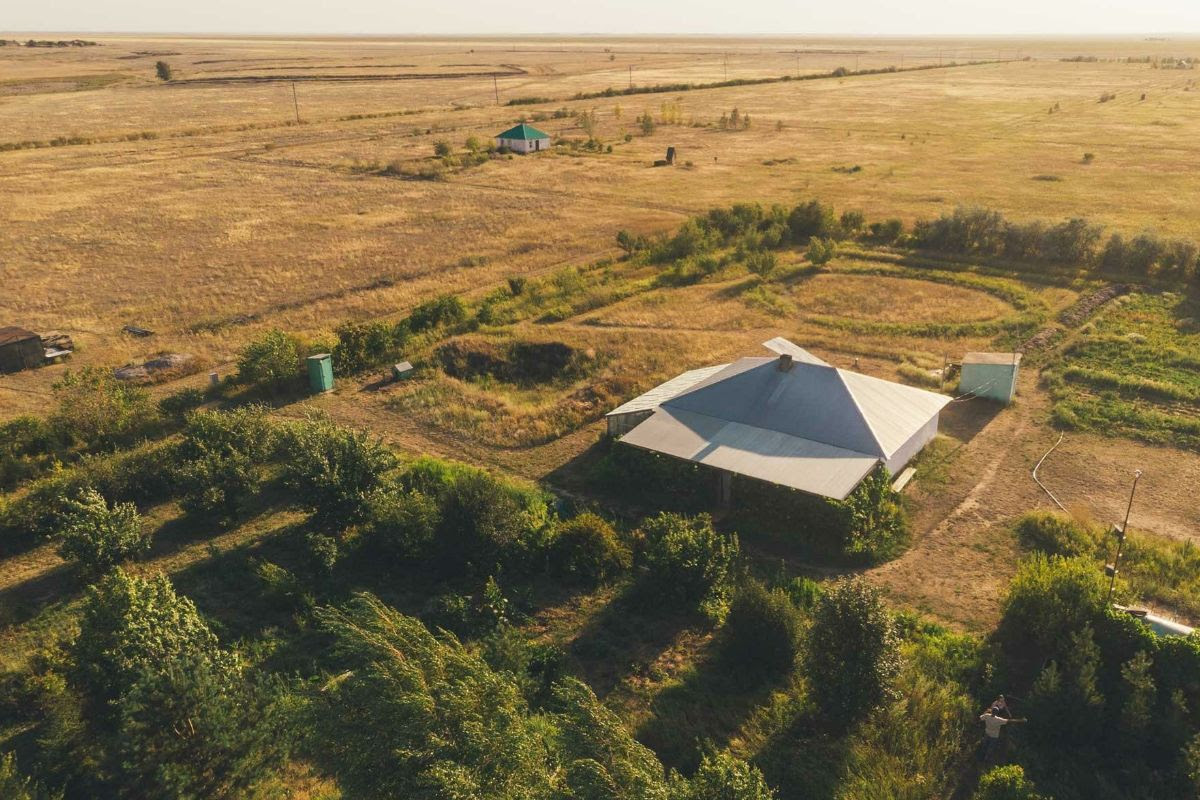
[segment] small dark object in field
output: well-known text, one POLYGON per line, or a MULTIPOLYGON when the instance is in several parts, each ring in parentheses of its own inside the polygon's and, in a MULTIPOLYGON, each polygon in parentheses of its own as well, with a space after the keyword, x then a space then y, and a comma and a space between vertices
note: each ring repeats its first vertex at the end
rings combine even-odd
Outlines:
POLYGON ((136 326, 130 325, 125 325, 122 329, 122 331, 131 335, 144 338, 154 335, 154 332, 150 330, 136 326))
POLYGON ((654 160, 653 165, 655 167, 659 167, 668 166, 671 164, 666 160, 664 159, 654 160))

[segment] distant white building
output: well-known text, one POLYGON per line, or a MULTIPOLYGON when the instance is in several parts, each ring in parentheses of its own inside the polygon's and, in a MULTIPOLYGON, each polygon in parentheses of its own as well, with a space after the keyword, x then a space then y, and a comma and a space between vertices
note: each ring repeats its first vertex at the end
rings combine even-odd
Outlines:
POLYGON ((937 433, 940 411, 951 401, 949 397, 833 367, 786 339, 777 338, 763 344, 778 357, 751 358, 686 372, 608 413, 608 431, 622 443, 715 468, 726 475, 737 474, 836 500, 843 500, 880 464, 896 475, 937 433))
POLYGON ((527 153, 550 149, 550 136, 546 133, 527 124, 522 123, 495 136, 496 147, 506 148, 515 152, 527 153))

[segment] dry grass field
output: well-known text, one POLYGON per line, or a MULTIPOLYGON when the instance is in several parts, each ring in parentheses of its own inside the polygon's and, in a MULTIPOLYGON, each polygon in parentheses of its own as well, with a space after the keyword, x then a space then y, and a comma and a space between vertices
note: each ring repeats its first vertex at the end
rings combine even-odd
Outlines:
MULTIPOLYGON (((668 231, 692 214, 736 202, 788 203, 812 198, 910 224, 968 204, 988 206, 1018 220, 1084 216, 1130 235, 1146 230, 1199 240, 1200 86, 1192 70, 1161 69, 1143 60, 1200 55, 1200 40, 853 40, 665 38, 661 39, 238 39, 104 36, 97 48, 0 48, 0 324, 69 332, 79 347, 71 365, 119 366, 164 351, 195 353, 203 365, 224 372, 243 343, 272 326, 322 341, 340 322, 399 317, 416 303, 447 291, 478 297, 516 276, 542 278, 618 256, 615 233, 668 231), (386 174, 429 167, 438 140, 461 152, 470 135, 485 140, 524 117, 569 143, 588 139, 575 112, 594 112, 601 151, 564 146, 535 156, 499 158, 422 181, 386 174), (574 101, 573 95, 614 88, 808 75, 816 78, 574 101), (745 130, 723 130, 717 121, 735 108, 753 121, 745 130), (653 168, 670 145, 680 153, 675 168, 653 168), (153 329, 150 340, 121 335, 126 323, 153 329), (836 68, 897 71, 826 78, 836 68), (170 62, 175 80, 155 79, 157 60, 170 62), (658 121, 650 136, 636 120, 645 113, 658 121)), ((838 365, 916 382, 968 350, 1014 346, 1017 331, 1048 322, 1094 285, 1086 281, 989 277, 972 269, 901 268, 877 252, 844 253, 819 275, 794 270, 761 286, 743 273, 684 288, 654 287, 620 273, 626 294, 551 321, 528 320, 481 335, 563 342, 596 355, 596 370, 545 393, 429 372, 411 385, 366 391, 378 376, 343 382, 337 393, 307 402, 377 432, 407 449, 465 458, 537 478, 569 478, 569 464, 595 442, 606 406, 690 366, 756 353, 759 341, 785 334, 838 365)), ((1053 400, 1038 384, 1035 363, 1024 377, 1019 405, 1002 413, 955 405, 944 423, 951 477, 933 475, 915 490, 918 542, 908 555, 876 573, 898 598, 964 627, 990 625, 1016 547, 1004 526, 1022 510, 1047 502, 1027 471, 1058 436, 1049 426, 1053 400)), ((1192 538, 1195 504, 1177 475, 1200 473, 1200 459, 1187 450, 1072 434, 1044 471, 1070 505, 1103 519, 1120 511, 1126 475, 1137 465, 1148 469, 1146 527, 1192 538)), ((44 410, 62 365, 0 378, 0 418, 44 410)))

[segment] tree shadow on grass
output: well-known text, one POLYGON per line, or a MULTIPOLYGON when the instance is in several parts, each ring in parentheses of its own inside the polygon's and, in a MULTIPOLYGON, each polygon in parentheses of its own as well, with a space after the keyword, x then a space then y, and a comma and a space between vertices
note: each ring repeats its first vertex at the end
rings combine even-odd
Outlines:
POLYGON ((67 599, 81 590, 82 582, 73 565, 66 563, 61 563, 30 578, 0 591, 0 631, 24 624, 35 617, 55 601, 67 599))
POLYGON ((778 789, 779 800, 831 800, 838 795, 849 751, 851 736, 830 732, 812 711, 806 709, 787 725, 768 737, 752 760, 763 772, 769 783, 778 789))
POLYGON ((706 643, 693 664, 679 681, 662 690, 650 704, 651 717, 637 730, 637 738, 656 752, 665 765, 690 774, 697 768, 706 747, 726 748, 756 711, 768 704, 775 692, 787 689, 788 676, 772 679, 749 675, 722 661, 720 640, 718 636, 706 643))
POLYGON ((590 620, 570 644, 568 652, 580 675, 600 698, 604 698, 629 676, 646 670, 677 638, 684 629, 707 624, 698 613, 679 611, 660 601, 643 586, 631 583, 590 620))

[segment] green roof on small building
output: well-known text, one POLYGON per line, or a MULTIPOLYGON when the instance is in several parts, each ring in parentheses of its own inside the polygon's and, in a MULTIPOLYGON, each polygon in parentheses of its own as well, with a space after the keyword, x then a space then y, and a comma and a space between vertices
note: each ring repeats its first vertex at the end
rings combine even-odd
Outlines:
POLYGON ((498 134, 496 138, 504 139, 521 140, 546 139, 550 138, 548 134, 525 123, 521 123, 514 127, 498 134))

